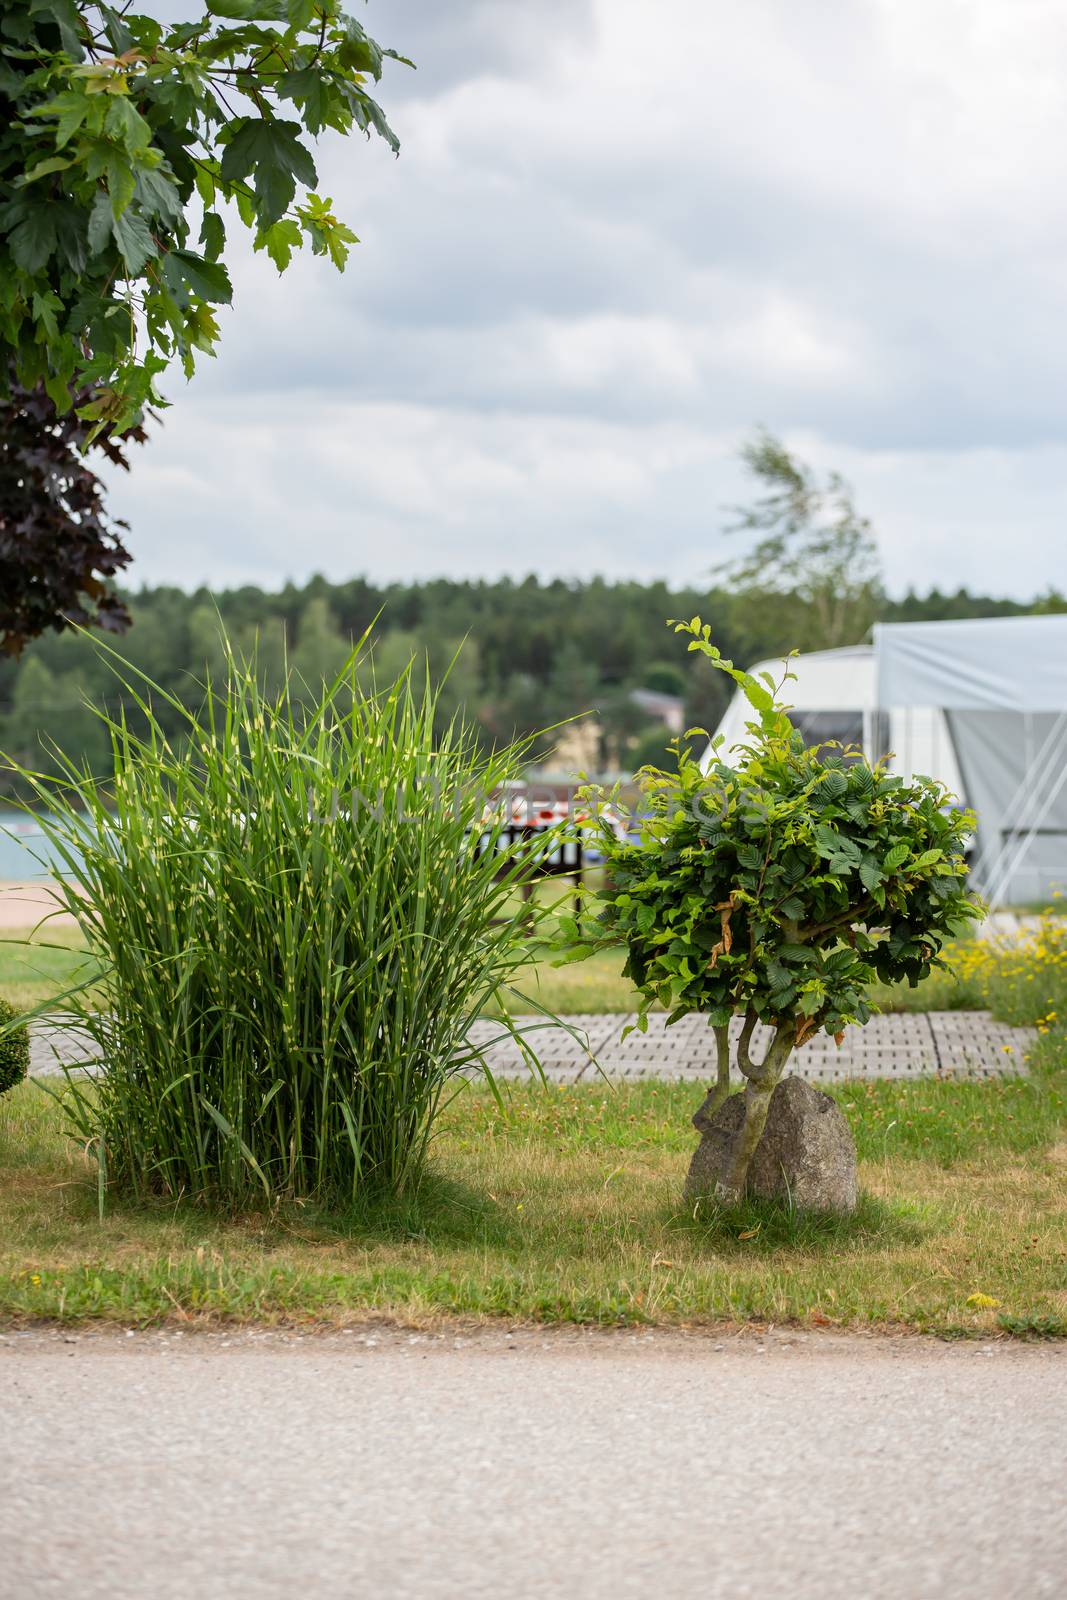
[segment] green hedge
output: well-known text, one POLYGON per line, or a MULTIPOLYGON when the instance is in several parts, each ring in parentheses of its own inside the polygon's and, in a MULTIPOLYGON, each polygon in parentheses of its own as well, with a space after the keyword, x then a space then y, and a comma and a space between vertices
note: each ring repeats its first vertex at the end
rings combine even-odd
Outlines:
POLYGON ((5 1093, 23 1080, 28 1072, 30 1057, 29 1035, 26 1023, 18 1023, 19 1014, 11 1004, 0 997, 0 1094, 5 1093))

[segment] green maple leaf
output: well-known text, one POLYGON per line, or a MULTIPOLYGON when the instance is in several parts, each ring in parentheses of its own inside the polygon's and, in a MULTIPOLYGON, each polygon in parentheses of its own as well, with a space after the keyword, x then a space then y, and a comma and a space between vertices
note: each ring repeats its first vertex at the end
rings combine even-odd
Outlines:
POLYGON ((337 222, 325 231, 325 246, 332 262, 339 271, 343 271, 349 254, 349 246, 353 243, 359 243, 358 235, 344 224, 337 222))
POLYGON ((110 157, 107 164, 108 187, 113 213, 116 218, 125 212, 133 199, 136 188, 136 177, 133 169, 117 150, 110 157))
POLYGON ((210 10, 217 16, 242 21, 268 21, 285 19, 287 11, 286 0, 213 0, 210 10))
POLYGON ((255 250, 265 249, 280 273, 289 265, 294 249, 299 249, 301 240, 300 228, 295 220, 284 218, 257 234, 254 245, 255 250))
POLYGON ((199 241, 204 245, 204 253, 207 261, 217 261, 221 255, 225 244, 225 227, 221 216, 212 211, 204 211, 199 241))
POLYGON ((57 254, 73 273, 80 275, 85 267, 87 255, 85 217, 84 208, 66 197, 60 200, 52 199, 52 211, 56 234, 57 254))
POLYGON ((348 257, 350 244, 359 242, 358 236, 335 216, 332 210, 332 202, 329 198, 312 195, 308 199, 307 204, 297 209, 301 224, 311 240, 313 252, 318 255, 327 254, 339 271, 343 271, 348 257))
POLYGON ((255 193, 257 219, 261 228, 268 228, 282 217, 294 198, 297 180, 311 188, 318 180, 312 156, 299 141, 300 124, 288 121, 244 119, 236 129, 226 146, 221 163, 221 177, 225 183, 236 183, 251 176, 255 193))
POLYGON ((57 149, 61 149, 79 128, 89 112, 90 106, 86 95, 75 90, 66 90, 41 106, 31 109, 29 114, 33 116, 54 116, 58 118, 55 141, 57 149))
POLYGON ((150 167, 140 166, 135 170, 136 191, 137 199, 146 212, 153 213, 172 223, 179 222, 183 214, 179 193, 174 183, 164 173, 150 167))
POLYGON ((57 318, 64 310, 63 302, 53 293, 47 290, 42 294, 35 293, 32 298, 32 308, 34 317, 45 330, 50 340, 57 340, 59 336, 59 328, 57 318))
POLYGON ((105 247, 111 236, 112 217, 109 197, 105 191, 99 190, 95 197, 88 224, 87 235, 90 255, 95 256, 105 247))
POLYGON ((376 81, 381 78, 383 53, 375 41, 368 36, 360 24, 352 16, 342 15, 345 32, 343 40, 338 49, 338 58, 343 66, 360 73, 370 74, 376 81))
POLYGON ((294 101, 303 111, 308 129, 313 135, 319 133, 325 125, 331 101, 328 83, 316 68, 308 67, 298 70, 281 74, 277 80, 276 91, 279 99, 294 101))
POLYGON ((17 187, 22 187, 38 180, 42 177, 68 168, 73 165, 73 159, 59 155, 55 155, 43 160, 15 181, 17 187))
POLYGON ((213 354, 213 347, 219 336, 219 329, 217 321, 209 306, 201 303, 189 310, 185 322, 185 335, 190 343, 209 354, 213 354))
POLYGON ((47 202, 32 206, 24 205, 22 218, 12 230, 9 236, 11 253, 16 265, 29 274, 34 275, 41 271, 51 255, 55 245, 55 224, 51 206, 47 202))
POLYGON ((225 267, 219 262, 208 261, 190 251, 175 249, 167 254, 163 262, 164 278, 174 294, 181 300, 195 297, 209 302, 227 304, 232 300, 232 288, 225 267))
POLYGON ((146 261, 158 253, 157 246, 149 228, 139 216, 128 210, 120 216, 112 219, 112 233, 127 272, 131 276, 136 276, 142 269, 146 261))

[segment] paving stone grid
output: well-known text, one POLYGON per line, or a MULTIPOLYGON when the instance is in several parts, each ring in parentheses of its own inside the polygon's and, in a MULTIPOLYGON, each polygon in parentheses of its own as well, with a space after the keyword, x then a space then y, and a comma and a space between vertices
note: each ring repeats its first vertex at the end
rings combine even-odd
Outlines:
MULTIPOLYGON (((988 1012, 934 1012, 878 1015, 864 1027, 849 1027, 840 1048, 828 1035, 818 1035, 793 1056, 788 1070, 812 1082, 838 1081, 857 1077, 901 1079, 929 1075, 977 1079, 1025 1074, 1027 1053, 1036 1036, 1033 1030, 1010 1027, 993 1020, 988 1012)), ((515 1019, 530 1049, 537 1054, 546 1078, 554 1082, 595 1082, 601 1074, 613 1080, 704 1080, 714 1075, 714 1042, 706 1022, 694 1015, 666 1028, 664 1014, 650 1015, 647 1033, 632 1032, 622 1039, 623 1029, 635 1019, 624 1014, 584 1014, 567 1017, 568 1028, 546 1024, 538 1016, 515 1019)), ((534 1068, 499 1023, 488 1019, 476 1023, 469 1036, 481 1049, 495 1077, 502 1079, 529 1078, 534 1068)), ((87 1041, 73 1033, 38 1026, 31 1037, 31 1074, 42 1076, 62 1072, 62 1060, 75 1067, 91 1052, 87 1041)), ((753 1052, 758 1055, 765 1047, 771 1031, 762 1027, 755 1029, 753 1052)), ((733 1034, 740 1032, 740 1019, 734 1019, 733 1034)))
MULTIPOLYGON (((848 1027, 840 1047, 825 1033, 808 1042, 790 1060, 788 1071, 810 1081, 838 1081, 858 1077, 898 1079, 928 1075, 977 1079, 1025 1074, 1027 1053, 1036 1038, 1035 1030, 1015 1028, 997 1022, 985 1011, 877 1015, 864 1027, 848 1027)), ((573 1016, 567 1019, 574 1032, 539 1024, 539 1018, 519 1018, 530 1047, 537 1053, 546 1076, 554 1081, 593 1081, 601 1074, 618 1081, 704 1079, 714 1075, 714 1042, 706 1022, 694 1015, 667 1028, 664 1015, 650 1015, 647 1034, 621 1034, 633 1017, 611 1014, 573 1016)), ((481 1020, 471 1034, 482 1045, 494 1075, 503 1079, 527 1076, 531 1070, 520 1049, 509 1039, 501 1039, 501 1025, 481 1020)), ((754 1032, 753 1053, 758 1059, 770 1038, 770 1030, 759 1026, 754 1032)), ((736 1018, 730 1029, 735 1040, 742 1024, 736 1018)))

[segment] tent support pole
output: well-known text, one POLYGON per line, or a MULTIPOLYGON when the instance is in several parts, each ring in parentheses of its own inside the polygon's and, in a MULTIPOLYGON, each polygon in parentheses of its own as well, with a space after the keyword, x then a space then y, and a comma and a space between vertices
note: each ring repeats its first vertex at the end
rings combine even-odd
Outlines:
MULTIPOLYGON (((1047 816, 1067 781, 1067 762, 1062 762, 1058 777, 1041 803, 1021 843, 1006 865, 1001 865, 1011 849, 1011 843, 1007 841, 995 866, 1001 869, 996 880, 991 874, 987 896, 992 906, 1000 898, 1031 847, 1034 837, 1047 816)), ((1064 726, 1052 758, 1057 758, 1067 753, 1067 715, 1058 719, 1064 726)), ((1050 776, 1053 765, 1051 761, 1046 763, 1050 776)), ((1041 778, 1042 783, 1046 775, 1043 771, 1041 778)), ((1036 793, 1036 785, 1029 793, 1036 793)))

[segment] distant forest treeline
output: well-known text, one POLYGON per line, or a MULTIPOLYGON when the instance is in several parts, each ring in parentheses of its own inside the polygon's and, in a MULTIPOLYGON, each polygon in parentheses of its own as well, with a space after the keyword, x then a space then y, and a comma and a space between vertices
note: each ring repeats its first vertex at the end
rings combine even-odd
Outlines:
MULTIPOLYGON (((665 733, 631 697, 634 689, 654 689, 684 698, 687 723, 713 727, 725 704, 721 676, 683 652, 665 626, 666 618, 700 612, 722 651, 742 663, 822 644, 810 609, 786 594, 735 594, 721 588, 671 590, 665 583, 544 581, 532 578, 487 582, 444 580, 380 587, 360 578, 334 585, 319 577, 273 594, 252 586, 216 593, 159 586, 128 595, 134 625, 124 637, 106 639, 135 667, 188 705, 202 701, 205 671, 217 670, 221 657, 218 617, 241 652, 256 650, 265 685, 279 685, 287 667, 305 683, 316 684, 334 671, 377 615, 375 669, 380 678, 391 676, 415 653, 425 654, 437 675, 463 645, 445 690, 446 711, 462 704, 490 740, 503 740, 590 710, 598 715, 601 767, 628 769, 662 752, 665 733)), ((0 751, 26 766, 40 766, 48 740, 101 773, 107 765, 107 739, 85 701, 117 707, 121 696, 106 659, 93 638, 66 633, 44 636, 19 658, 0 660, 0 751)), ((896 621, 1010 615, 1049 607, 973 595, 962 589, 952 596, 937 592, 878 602, 881 620, 896 621)), ((11 776, 0 773, 0 795, 16 792, 11 776)), ((179 717, 156 705, 177 734, 179 717)))

